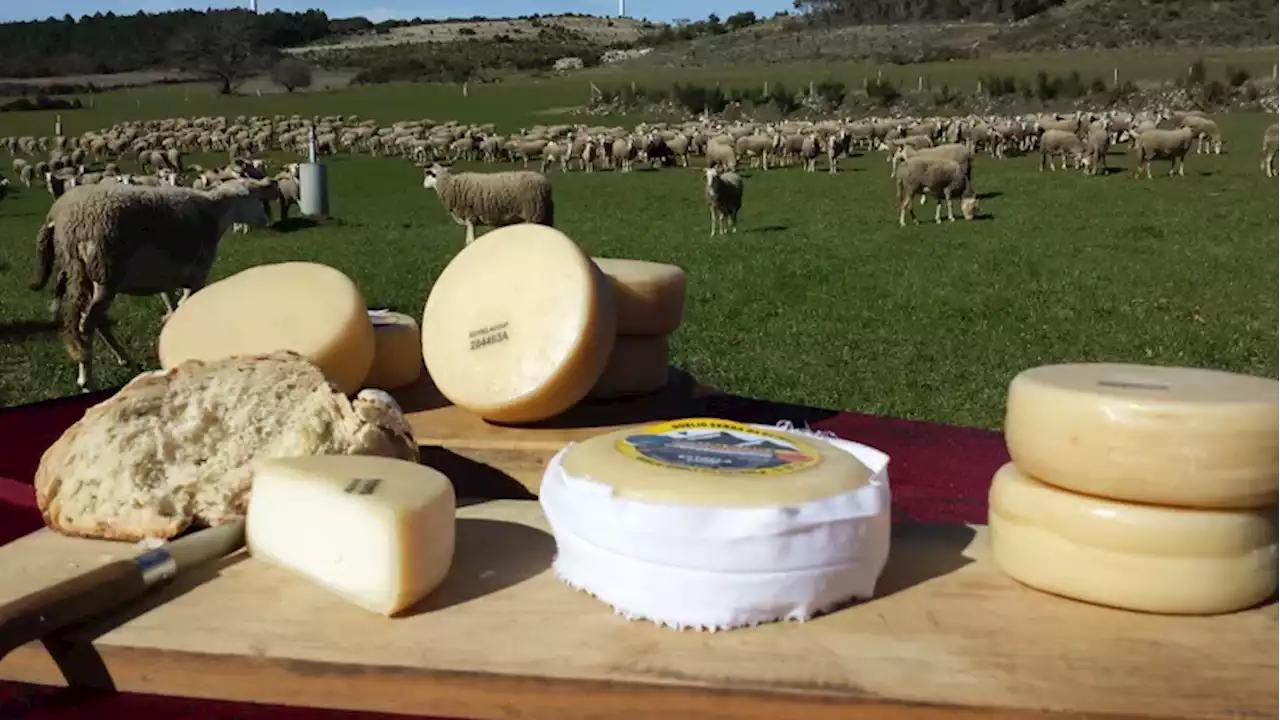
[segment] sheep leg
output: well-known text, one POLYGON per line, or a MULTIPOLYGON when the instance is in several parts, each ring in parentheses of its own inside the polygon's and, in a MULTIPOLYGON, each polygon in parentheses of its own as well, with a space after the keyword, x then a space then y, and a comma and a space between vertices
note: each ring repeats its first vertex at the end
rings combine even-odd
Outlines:
POLYGON ((109 323, 104 322, 97 327, 97 334, 104 342, 115 358, 119 366, 128 366, 132 364, 125 351, 114 335, 109 323))
POLYGON ((717 215, 716 211, 713 207, 710 211, 710 217, 711 227, 710 236, 713 237, 716 235, 717 227, 717 215))
POLYGON ((953 209, 953 199, 950 192, 946 192, 946 200, 948 220, 950 222, 954 222, 955 220, 953 209))
POLYGON ((474 223, 468 219, 465 223, 466 227, 466 233, 465 244, 470 245, 475 239, 475 234, 474 223))

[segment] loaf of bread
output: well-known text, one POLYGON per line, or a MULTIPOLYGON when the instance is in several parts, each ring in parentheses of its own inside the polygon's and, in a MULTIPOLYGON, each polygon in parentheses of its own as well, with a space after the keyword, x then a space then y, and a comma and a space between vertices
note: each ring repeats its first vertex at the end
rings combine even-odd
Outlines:
POLYGON ((393 399, 382 391, 364 391, 353 401, 333 387, 318 368, 294 352, 279 352, 258 356, 240 356, 214 361, 187 361, 167 371, 147 372, 133 379, 115 395, 90 409, 43 454, 34 482, 39 506, 47 526, 64 535, 129 541, 174 537, 191 525, 211 527, 245 515, 252 481, 248 463, 257 458, 336 454, 378 455, 418 461, 418 450, 405 417, 393 399))

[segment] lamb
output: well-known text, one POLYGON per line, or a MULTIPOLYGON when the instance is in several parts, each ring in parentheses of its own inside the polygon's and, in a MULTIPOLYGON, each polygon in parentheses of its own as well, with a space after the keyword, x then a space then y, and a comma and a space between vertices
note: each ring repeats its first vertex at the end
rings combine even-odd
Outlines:
POLYGON ((72 189, 52 204, 36 238, 41 269, 30 289, 41 290, 48 281, 56 264, 60 269, 57 289, 67 294, 62 306, 64 343, 71 359, 79 365, 77 385, 86 392, 92 383, 92 339, 95 334, 101 337, 121 365, 131 364, 110 329, 106 312, 117 294, 142 295, 161 293, 170 311, 206 283, 221 237, 234 221, 258 221, 263 210, 260 202, 243 186, 220 188, 208 193, 185 188, 97 184, 72 189), (176 303, 169 294, 180 288, 185 292, 176 303))
POLYGON ((452 173, 448 168, 437 163, 424 168, 423 188, 435 190, 442 204, 455 223, 466 227, 466 245, 475 240, 475 226, 499 227, 519 223, 533 223, 554 227, 554 206, 550 181, 540 172, 522 170, 491 173, 452 173))
POLYGON ((1047 129, 1040 137, 1041 160, 1039 169, 1043 172, 1047 160, 1050 170, 1059 169, 1054 165, 1053 156, 1060 156, 1062 160, 1062 168, 1067 169, 1067 156, 1071 155, 1075 162, 1077 168, 1081 166, 1086 155, 1085 145, 1078 136, 1072 132, 1060 129, 1047 129))
POLYGON ((742 204, 744 187, 742 178, 734 171, 722 171, 719 167, 713 166, 705 170, 706 184, 704 193, 710 209, 711 223, 710 235, 713 237, 717 234, 727 234, 726 224, 735 234, 737 229, 737 220, 742 204))
POLYGON ((1176 171, 1179 176, 1185 176, 1185 156, 1189 152, 1196 133, 1191 127, 1183 127, 1175 130, 1165 130, 1157 129, 1144 131, 1138 135, 1135 141, 1135 152, 1137 159, 1134 174, 1135 179, 1139 177, 1144 166, 1149 180, 1152 176, 1150 166, 1152 159, 1169 159, 1171 163, 1169 174, 1171 177, 1176 171))
POLYGON ((966 143, 949 143, 943 145, 918 150, 908 146, 899 146, 895 152, 895 159, 899 162, 915 157, 934 157, 952 160, 961 166, 967 179, 971 179, 974 152, 966 143))
POLYGON ((1277 156, 1280 152, 1280 125, 1272 124, 1265 130, 1263 138, 1263 155, 1261 163, 1261 167, 1268 178, 1274 177, 1277 173, 1277 156))
POLYGON ((972 220, 979 208, 979 202, 973 191, 970 179, 961 165, 953 160, 940 157, 918 155, 901 162, 895 175, 900 226, 906 226, 906 216, 909 212, 914 222, 918 223, 912 204, 913 197, 928 195, 935 198, 935 222, 941 222, 941 201, 946 200, 948 220, 955 221, 952 202, 956 196, 960 196, 963 218, 972 220))

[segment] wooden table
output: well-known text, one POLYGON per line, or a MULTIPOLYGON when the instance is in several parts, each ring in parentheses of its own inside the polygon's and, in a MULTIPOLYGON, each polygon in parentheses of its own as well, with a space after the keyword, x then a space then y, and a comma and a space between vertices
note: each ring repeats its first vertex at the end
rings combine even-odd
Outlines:
MULTIPOLYGON (((555 548, 533 494, 544 463, 565 442, 623 424, 703 414, 769 423, 783 418, 802 423, 812 410, 736 399, 688 383, 657 406, 601 404, 560 420, 555 427, 509 429, 492 426, 431 398, 428 387, 400 397, 422 442, 426 462, 449 472, 464 500, 460 508, 456 562, 446 583, 407 617, 390 620, 367 613, 241 553, 110 618, 75 630, 46 647, 27 645, 0 662, 0 678, 28 683, 112 688, 135 693, 484 719, 695 718, 1005 717, 1276 717, 1276 604, 1221 618, 1172 618, 1109 610, 1043 594, 1017 585, 989 564, 982 525, 925 525, 896 521, 891 557, 875 598, 806 623, 777 624, 713 634, 681 632, 623 620, 603 604, 558 582, 548 568, 555 548)), ((921 486, 923 472, 972 475, 965 463, 979 462, 985 477, 1004 459, 991 452, 992 436, 965 430, 927 446, 930 426, 863 416, 838 425, 867 430, 843 435, 891 451, 891 478, 914 476, 894 489, 896 503, 921 486)), ((0 602, 135 550, 131 545, 69 539, 42 530, 0 548, 0 602)))

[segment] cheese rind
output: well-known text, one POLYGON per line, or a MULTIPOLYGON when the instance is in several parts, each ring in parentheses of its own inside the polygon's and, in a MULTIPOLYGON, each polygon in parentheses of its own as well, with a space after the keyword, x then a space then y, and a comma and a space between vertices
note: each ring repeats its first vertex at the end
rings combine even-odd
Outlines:
POLYGON ((1010 384, 1004 433, 1012 459, 1023 472, 1044 482, 1091 495, 1160 505, 1209 508, 1247 508, 1276 504, 1280 473, 1278 462, 1280 427, 1280 383, 1270 379, 1199 369, 1116 364, 1072 364, 1038 367, 1020 373, 1010 384))
MULTIPOLYGON (((806 448, 829 446, 852 457, 858 467, 839 492, 806 502, 762 504, 763 487, 752 491, 758 498, 744 506, 735 492, 735 482, 752 479, 749 473, 721 477, 718 489, 703 488, 689 495, 694 502, 682 505, 669 488, 660 493, 666 500, 642 499, 616 491, 621 484, 640 485, 644 478, 620 484, 613 479, 636 466, 662 474, 662 468, 620 456, 613 462, 601 461, 571 471, 568 460, 580 443, 568 445, 550 461, 538 497, 557 541, 556 572, 567 584, 595 595, 624 615, 674 627, 731 628, 783 619, 804 619, 852 598, 870 596, 889 554, 889 519, 888 457, 871 448, 835 439, 822 439, 760 426, 739 426, 738 432, 806 448), (721 508, 707 501, 712 494, 726 500, 721 508)), ((785 471, 765 476, 780 488, 792 483, 798 473, 785 471)), ((698 472, 684 473, 696 485, 698 472)))
POLYGON ((667 335, 673 333, 682 323, 686 291, 686 279, 684 270, 675 265, 632 259, 592 258, 611 281, 616 299, 617 317, 617 332, 622 335, 667 335))
POLYGON ((417 321, 405 314, 383 310, 370 310, 368 314, 374 330, 375 350, 373 362, 364 382, 364 387, 391 390, 409 385, 418 379, 423 369, 421 333, 417 321))
POLYGON ((616 337, 612 353, 599 379, 589 392, 588 397, 599 399, 611 399, 645 394, 655 392, 667 384, 669 369, 669 338, 665 335, 644 336, 620 335, 616 337))
POLYGON ((1154 613, 1200 615, 1226 613, 1251 607, 1274 593, 1277 586, 1277 509, 1239 510, 1168 508, 1103 499, 1062 490, 1029 477, 1010 463, 999 469, 993 479, 988 503, 992 560, 1008 575, 1026 585, 1049 593, 1106 606, 1154 613))
POLYGON ((374 333, 361 293, 349 277, 334 268, 311 262, 291 262, 254 266, 206 286, 183 301, 161 329, 158 344, 159 363, 166 371, 190 359, 209 361, 240 355, 258 355, 280 350, 293 350, 319 367, 329 381, 347 395, 358 391, 372 364, 375 351, 374 333))
POLYGON ((606 278, 577 244, 556 229, 534 224, 521 224, 494 229, 460 251, 439 276, 426 301, 423 318, 423 355, 427 370, 441 393, 450 401, 494 422, 529 423, 553 417, 580 401, 600 377, 616 339, 616 317, 612 290, 606 278))
POLYGON ((368 456, 314 456, 256 461, 255 466, 246 525, 246 542, 251 556, 289 570, 371 612, 391 616, 421 600, 442 583, 451 567, 455 541, 455 495, 449 479, 432 468, 402 460, 368 456))

